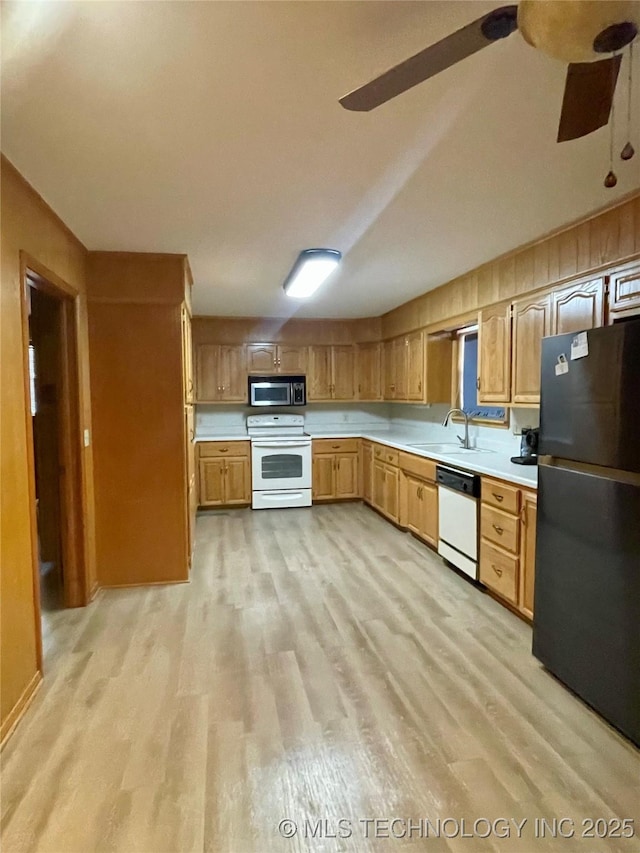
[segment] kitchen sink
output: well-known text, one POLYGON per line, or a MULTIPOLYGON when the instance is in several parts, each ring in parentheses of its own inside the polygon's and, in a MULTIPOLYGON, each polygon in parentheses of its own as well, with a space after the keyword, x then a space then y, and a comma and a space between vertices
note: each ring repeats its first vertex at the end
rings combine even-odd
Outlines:
POLYGON ((415 443, 408 446, 428 452, 430 451, 437 454, 456 455, 462 455, 480 453, 492 453, 492 450, 477 448, 471 448, 467 449, 462 447, 458 444, 452 443, 415 443))

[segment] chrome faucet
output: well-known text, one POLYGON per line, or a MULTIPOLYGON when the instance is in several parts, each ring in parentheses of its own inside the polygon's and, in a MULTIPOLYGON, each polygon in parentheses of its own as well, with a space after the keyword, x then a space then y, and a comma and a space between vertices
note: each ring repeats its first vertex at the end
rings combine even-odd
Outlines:
POLYGON ((452 408, 447 413, 442 424, 445 428, 448 425, 451 414, 459 413, 464 417, 465 427, 464 439, 457 435, 458 440, 461 442, 463 449, 470 449, 469 434, 469 419, 467 413, 459 408, 452 408))

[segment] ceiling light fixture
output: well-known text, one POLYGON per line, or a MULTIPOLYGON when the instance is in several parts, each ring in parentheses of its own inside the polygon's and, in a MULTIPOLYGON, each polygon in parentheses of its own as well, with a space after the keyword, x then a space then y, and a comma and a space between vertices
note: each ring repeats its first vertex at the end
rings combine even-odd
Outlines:
POLYGON ((333 249, 313 248, 301 251, 283 285, 284 290, 288 296, 296 298, 305 298, 311 296, 317 289, 336 268, 340 262, 342 256, 341 252, 333 249))

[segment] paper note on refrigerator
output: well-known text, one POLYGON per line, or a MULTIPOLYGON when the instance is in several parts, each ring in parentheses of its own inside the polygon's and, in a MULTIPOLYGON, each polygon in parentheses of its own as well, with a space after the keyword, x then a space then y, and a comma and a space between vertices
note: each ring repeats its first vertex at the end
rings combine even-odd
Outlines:
POLYGON ((571 352, 570 359, 574 360, 586 357, 589 353, 588 347, 587 332, 582 332, 574 337, 571 344, 571 352))

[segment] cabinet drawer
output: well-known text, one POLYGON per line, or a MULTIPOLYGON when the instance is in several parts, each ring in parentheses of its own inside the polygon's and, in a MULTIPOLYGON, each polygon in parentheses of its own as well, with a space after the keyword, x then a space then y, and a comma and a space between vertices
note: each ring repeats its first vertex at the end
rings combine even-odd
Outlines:
POLYGON ((198 442, 199 458, 216 457, 243 456, 250 457, 250 441, 230 441, 226 442, 220 441, 212 442, 198 442))
POLYGON ((436 465, 435 461, 409 453, 399 452, 399 467, 406 472, 414 475, 418 477, 432 482, 436 482, 436 465))
POLYGON ((374 455, 375 459, 382 461, 390 465, 397 466, 399 461, 399 452, 391 448, 378 444, 374 444, 374 455))
POLYGON ((517 602, 518 577, 518 559, 495 547, 483 539, 481 543, 480 556, 480 581, 504 598, 514 604, 517 602))
POLYGON ((482 483, 481 498, 484 503, 497 507, 508 513, 518 514, 520 506, 520 491, 517 487, 509 485, 505 483, 487 478, 482 478, 482 483))
POLYGON ((358 452, 360 439, 356 438, 350 438, 346 439, 314 439, 312 442, 312 450, 314 454, 349 453, 354 452, 358 452))
POLYGON ((519 529, 520 525, 518 516, 508 514, 484 503, 481 506, 481 536, 514 554, 519 554, 519 529))

